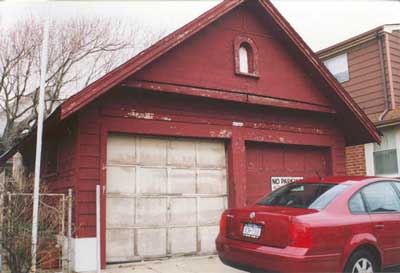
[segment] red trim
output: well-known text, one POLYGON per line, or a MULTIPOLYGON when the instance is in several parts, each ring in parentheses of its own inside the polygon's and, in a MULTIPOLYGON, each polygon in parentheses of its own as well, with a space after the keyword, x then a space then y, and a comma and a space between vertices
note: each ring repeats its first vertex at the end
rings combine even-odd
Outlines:
POLYGON ((303 102, 274 98, 265 96, 251 95, 237 91, 220 90, 185 86, 166 83, 142 81, 136 80, 130 80, 123 83, 123 86, 125 86, 163 92, 173 93, 218 99, 232 101, 248 103, 276 107, 311 111, 329 113, 333 114, 337 111, 327 106, 307 103, 303 102))
MULTIPOLYGON (((118 84, 125 79, 170 50, 231 10, 248 0, 226 0, 188 24, 169 35, 154 45, 111 72, 107 74, 78 93, 61 105, 61 119, 65 118, 77 111, 118 84)), ((364 113, 345 91, 342 86, 338 83, 323 65, 312 51, 272 4, 266 0, 258 0, 258 2, 272 18, 282 31, 290 40, 305 58, 305 61, 309 63, 321 76, 323 80, 344 105, 353 114, 355 119, 361 123, 366 130, 365 134, 360 134, 359 139, 351 142, 380 142, 379 134, 373 124, 364 113)))
POLYGON ((101 197, 101 201, 100 199, 101 205, 100 233, 101 247, 101 268, 104 269, 106 268, 106 193, 106 174, 107 152, 107 143, 108 131, 101 124, 100 135, 100 177, 101 197))

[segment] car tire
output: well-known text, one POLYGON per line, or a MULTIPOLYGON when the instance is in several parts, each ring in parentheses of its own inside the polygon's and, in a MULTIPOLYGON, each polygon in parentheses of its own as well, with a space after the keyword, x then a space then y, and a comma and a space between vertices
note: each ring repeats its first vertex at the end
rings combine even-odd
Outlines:
POLYGON ((345 266, 344 273, 358 273, 362 272, 375 273, 379 272, 379 267, 375 257, 368 251, 366 250, 359 250, 357 251, 351 255, 348 261, 345 266))

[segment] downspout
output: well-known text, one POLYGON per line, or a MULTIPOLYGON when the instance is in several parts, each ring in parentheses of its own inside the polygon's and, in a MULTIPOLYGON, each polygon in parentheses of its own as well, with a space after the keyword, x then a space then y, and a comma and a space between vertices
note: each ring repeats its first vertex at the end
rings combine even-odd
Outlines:
POLYGON ((382 39, 384 36, 380 36, 378 32, 377 36, 378 40, 379 53, 381 73, 381 77, 383 81, 384 101, 384 110, 379 116, 378 121, 382 121, 386 115, 390 110, 389 105, 388 94, 387 85, 386 72, 384 62, 383 48, 382 39))
POLYGON ((392 68, 391 55, 389 43, 389 37, 387 32, 384 32, 385 43, 387 62, 388 71, 387 69, 388 74, 389 86, 389 87, 391 99, 391 104, 392 110, 396 108, 396 105, 394 92, 393 79, 392 68))

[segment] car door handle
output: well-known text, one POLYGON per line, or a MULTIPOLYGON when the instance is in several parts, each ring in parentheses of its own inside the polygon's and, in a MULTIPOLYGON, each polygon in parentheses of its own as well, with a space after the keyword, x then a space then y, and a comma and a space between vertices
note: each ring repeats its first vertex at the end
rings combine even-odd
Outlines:
POLYGON ((376 224, 375 227, 375 229, 383 229, 384 228, 384 224, 376 224))

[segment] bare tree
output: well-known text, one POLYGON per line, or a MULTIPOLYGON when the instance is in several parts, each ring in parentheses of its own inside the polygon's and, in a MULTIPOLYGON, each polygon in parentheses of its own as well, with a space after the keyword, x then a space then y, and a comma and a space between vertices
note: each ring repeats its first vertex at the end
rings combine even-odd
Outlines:
MULTIPOLYGON (((46 82, 46 115, 50 114, 62 101, 75 92, 81 89, 126 60, 161 37, 165 31, 154 32, 137 24, 125 25, 118 21, 107 19, 87 19, 79 18, 70 20, 53 21, 50 28, 48 68, 46 82)), ((0 153, 11 147, 34 126, 37 116, 37 111, 40 71, 40 55, 42 39, 42 25, 33 19, 30 19, 6 28, 0 28, 0 113, 0 119, 4 118, 4 129, 0 139, 0 153)))

